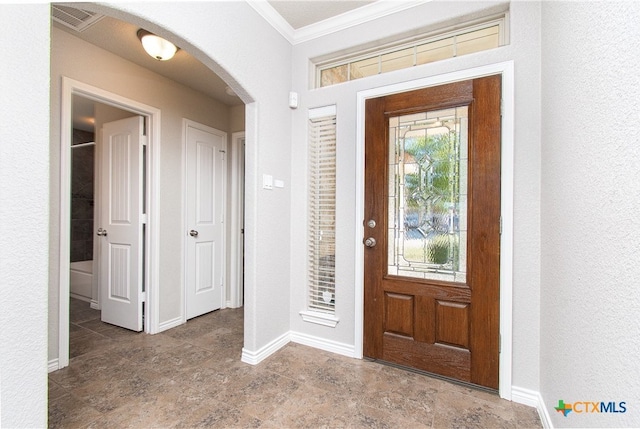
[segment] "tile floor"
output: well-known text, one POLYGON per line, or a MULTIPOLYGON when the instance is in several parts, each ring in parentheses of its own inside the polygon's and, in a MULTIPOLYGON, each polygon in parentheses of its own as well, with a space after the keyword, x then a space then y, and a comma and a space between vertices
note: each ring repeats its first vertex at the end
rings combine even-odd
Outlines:
POLYGON ((91 310, 87 303, 72 299, 70 335, 71 359, 68 367, 49 374, 49 427, 54 428, 259 428, 358 428, 362 427, 389 428, 540 428, 541 424, 536 411, 532 408, 503 400, 492 394, 376 363, 353 359, 291 343, 255 367, 241 362, 243 309, 225 309, 191 320, 184 325, 153 336, 133 333, 101 322, 98 311, 91 310))

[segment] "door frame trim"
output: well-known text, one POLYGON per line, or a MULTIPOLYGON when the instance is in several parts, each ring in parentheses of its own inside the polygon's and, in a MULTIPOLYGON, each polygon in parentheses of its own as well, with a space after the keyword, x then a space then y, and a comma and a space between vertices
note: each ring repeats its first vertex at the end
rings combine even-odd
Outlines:
POLYGON ((72 96, 76 95, 119 108, 148 118, 148 127, 147 131, 148 141, 147 187, 146 192, 148 205, 147 228, 145 243, 145 291, 146 312, 144 326, 144 332, 152 334, 158 332, 159 318, 158 280, 159 276, 159 186, 161 113, 159 109, 121 96, 88 84, 63 76, 61 87, 60 144, 60 181, 59 185, 60 195, 59 249, 58 322, 58 370, 69 365, 69 299, 64 299, 70 295, 69 277, 70 263, 69 258, 64 256, 70 254, 70 217, 72 118, 72 96))
POLYGON ((229 275, 230 295, 227 300, 227 307, 234 308, 238 308, 243 306, 244 297, 243 290, 243 283, 244 274, 243 269, 244 239, 244 235, 241 230, 244 226, 244 218, 243 214, 244 210, 244 153, 245 149, 242 142, 246 142, 245 131, 240 132, 235 132, 231 134, 231 147, 229 161, 229 165, 231 170, 229 192, 230 192, 229 251, 229 275))
POLYGON ((433 86, 498 74, 502 74, 502 119, 501 142, 501 203, 502 233, 500 239, 500 335, 501 349, 499 359, 499 394, 501 398, 512 400, 512 353, 513 349, 512 326, 513 251, 514 161, 514 61, 507 61, 399 83, 357 92, 356 155, 356 197, 354 239, 356 244, 355 261, 355 325, 354 358, 363 358, 364 320, 364 248, 362 244, 363 234, 364 206, 365 104, 367 99, 433 86))
POLYGON ((215 135, 224 134, 224 153, 226 157, 222 174, 223 180, 223 195, 222 200, 223 206, 222 211, 223 215, 222 248, 222 258, 223 282, 221 302, 221 308, 226 308, 227 298, 226 287, 228 279, 227 260, 228 249, 227 246, 227 209, 228 181, 227 177, 228 171, 228 133, 226 132, 186 118, 182 118, 182 153, 183 163, 182 186, 182 232, 181 251, 182 257, 181 296, 183 301, 181 308, 182 308, 181 323, 187 323, 187 244, 188 238, 186 232, 188 228, 187 221, 187 159, 188 129, 191 127, 215 135))

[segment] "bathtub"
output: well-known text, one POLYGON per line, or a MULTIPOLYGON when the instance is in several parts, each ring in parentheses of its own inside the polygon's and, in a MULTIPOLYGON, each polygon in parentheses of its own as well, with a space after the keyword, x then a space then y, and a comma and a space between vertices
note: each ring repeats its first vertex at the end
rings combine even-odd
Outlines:
POLYGON ((87 301, 91 301, 92 297, 93 267, 93 261, 91 260, 84 261, 72 262, 70 264, 70 292, 72 297, 87 301))

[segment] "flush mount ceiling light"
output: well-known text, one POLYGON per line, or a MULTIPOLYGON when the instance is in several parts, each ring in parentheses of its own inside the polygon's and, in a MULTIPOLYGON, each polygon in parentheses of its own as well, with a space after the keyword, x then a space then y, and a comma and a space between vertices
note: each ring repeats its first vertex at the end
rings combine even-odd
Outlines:
POLYGON ((141 28, 137 33, 137 35, 141 42, 146 52, 153 58, 162 61, 170 60, 175 54, 178 49, 174 44, 141 28))

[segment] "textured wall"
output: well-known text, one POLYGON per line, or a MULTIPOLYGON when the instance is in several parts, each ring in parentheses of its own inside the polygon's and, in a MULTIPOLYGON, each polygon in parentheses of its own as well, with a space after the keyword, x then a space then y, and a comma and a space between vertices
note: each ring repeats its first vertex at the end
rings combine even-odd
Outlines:
POLYGON ((0 28, 0 79, 3 83, 0 100, 0 220, 0 427, 11 428, 23 427, 42 428, 47 426, 47 360, 46 356, 47 292, 48 204, 49 182, 49 119, 49 4, 20 6, 2 4, 0 8, 0 16, 6 21, 0 28))
POLYGON ((541 392, 555 427, 640 427, 640 392, 638 354, 640 347, 640 294, 638 288, 640 273, 640 89, 639 81, 640 51, 637 46, 640 38, 640 4, 635 2, 542 2, 543 75, 542 198, 542 219, 541 392), (627 401, 627 413, 570 413, 565 417, 553 409, 561 398, 566 404, 581 401, 627 401))

